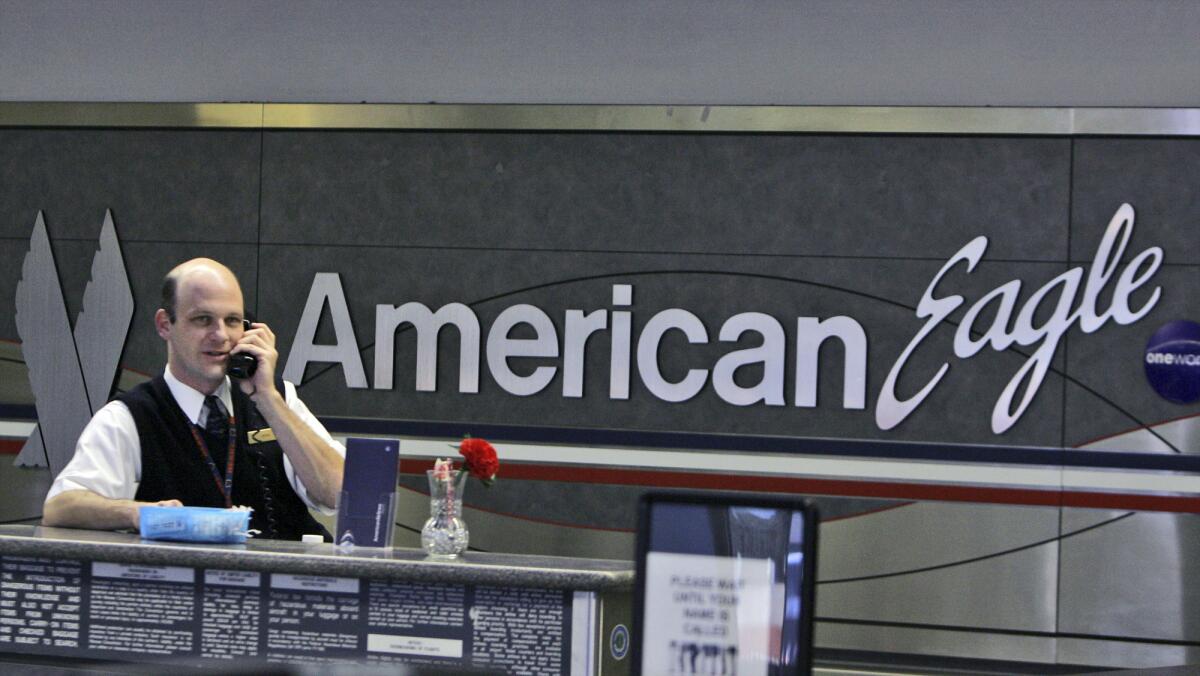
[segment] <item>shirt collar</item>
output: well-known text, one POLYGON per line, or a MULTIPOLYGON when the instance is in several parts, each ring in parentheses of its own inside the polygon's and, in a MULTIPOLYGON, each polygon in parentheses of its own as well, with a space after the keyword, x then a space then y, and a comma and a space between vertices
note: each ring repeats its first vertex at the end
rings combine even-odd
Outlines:
MULTIPOLYGON (((178 380, 167 367, 164 373, 164 379, 176 402, 192 424, 203 425, 201 416, 204 411, 205 394, 178 380)), ((213 394, 219 398, 228 411, 232 411, 232 398, 230 392, 230 382, 227 375, 221 384, 213 394)))

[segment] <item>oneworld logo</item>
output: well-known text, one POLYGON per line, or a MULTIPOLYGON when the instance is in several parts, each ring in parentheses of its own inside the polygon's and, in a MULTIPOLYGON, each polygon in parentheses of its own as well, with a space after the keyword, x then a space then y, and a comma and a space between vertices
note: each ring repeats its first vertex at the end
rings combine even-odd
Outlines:
POLYGON ((1188 404, 1200 399, 1200 325, 1193 321, 1177 320, 1166 324, 1156 331, 1149 340, 1145 352, 1145 371, 1147 379, 1155 391, 1166 400, 1181 404, 1188 404))
POLYGON ((1178 352, 1151 352, 1146 355, 1146 363, 1153 365, 1174 365, 1194 367, 1200 367, 1200 354, 1194 354, 1178 352))
MULTIPOLYGON (((866 409, 868 343, 862 324, 850 316, 795 317, 796 339, 788 345, 783 323, 768 313, 739 312, 722 321, 714 342, 733 343, 752 333, 761 341, 758 347, 728 351, 707 368, 691 368, 682 378, 668 379, 660 365, 660 349, 668 332, 680 332, 690 345, 714 343, 704 320, 685 308, 667 308, 647 318, 634 332, 634 285, 613 284, 610 307, 566 310, 557 325, 540 307, 521 303, 502 310, 486 332, 473 309, 457 301, 434 310, 420 301, 376 305, 374 390, 394 388, 395 333, 406 324, 416 331, 415 391, 435 391, 437 381, 439 332, 452 325, 459 336, 458 392, 478 393, 483 356, 492 379, 507 393, 523 397, 543 393, 559 375, 562 397, 582 397, 588 338, 606 332, 610 338, 608 398, 628 400, 634 372, 650 395, 667 402, 685 402, 709 387, 728 405, 816 407, 820 349, 826 341, 838 341, 843 349, 843 409, 866 409), (536 357, 541 365, 520 374, 511 367, 509 358, 536 357), (734 380, 736 371, 753 365, 762 377, 750 384, 734 380), (785 393, 785 369, 789 348, 794 358, 793 388, 785 393)), ((1148 247, 1120 265, 1134 228, 1134 208, 1124 203, 1113 215, 1090 264, 1069 269, 1023 297, 1021 280, 1015 278, 971 301, 943 286, 943 279, 958 266, 971 273, 986 253, 988 238, 978 236, 949 258, 928 284, 917 305, 916 317, 925 321, 892 364, 876 398, 875 421, 879 429, 892 429, 909 417, 946 377, 952 365, 946 360, 931 374, 912 373, 908 377, 924 383, 912 395, 897 392, 897 382, 927 338, 941 327, 954 330, 953 353, 958 360, 972 359, 986 348, 999 352, 1018 346, 1031 351, 996 398, 991 417, 991 431, 999 435, 1012 427, 1028 408, 1046 376, 1062 337, 1074 326, 1089 334, 1109 323, 1132 324, 1154 309, 1162 292, 1156 285, 1138 305, 1131 295, 1150 283, 1164 260, 1161 247, 1148 247), (951 328, 951 315, 965 307, 956 327, 951 328)), ((339 363, 349 388, 370 388, 338 272, 316 273, 284 371, 285 378, 299 383, 309 363, 339 363), (317 324, 327 313, 334 330, 334 344, 316 344, 317 324)))

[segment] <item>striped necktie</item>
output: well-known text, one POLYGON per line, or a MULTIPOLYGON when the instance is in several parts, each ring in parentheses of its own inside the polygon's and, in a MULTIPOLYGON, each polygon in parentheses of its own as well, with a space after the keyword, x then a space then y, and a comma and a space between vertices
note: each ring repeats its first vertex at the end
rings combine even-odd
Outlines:
POLYGON ((205 405, 208 411, 205 427, 205 431, 209 436, 215 440, 220 440, 222 444, 227 438, 229 427, 229 423, 228 414, 220 399, 214 395, 208 395, 205 400, 205 405))

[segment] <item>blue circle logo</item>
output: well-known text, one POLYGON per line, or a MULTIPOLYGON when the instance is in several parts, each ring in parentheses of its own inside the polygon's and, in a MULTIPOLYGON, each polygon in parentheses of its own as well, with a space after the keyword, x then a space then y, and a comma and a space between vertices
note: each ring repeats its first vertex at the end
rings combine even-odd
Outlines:
POLYGON ((610 634, 610 652, 614 660, 622 660, 628 652, 630 644, 630 639, 629 632, 625 625, 621 624, 617 624, 613 628, 610 634))
POLYGON ((1152 335, 1146 347, 1144 363, 1147 379, 1156 392, 1165 399, 1180 404, 1188 404, 1200 399, 1200 324, 1186 320, 1179 320, 1165 324, 1152 335))

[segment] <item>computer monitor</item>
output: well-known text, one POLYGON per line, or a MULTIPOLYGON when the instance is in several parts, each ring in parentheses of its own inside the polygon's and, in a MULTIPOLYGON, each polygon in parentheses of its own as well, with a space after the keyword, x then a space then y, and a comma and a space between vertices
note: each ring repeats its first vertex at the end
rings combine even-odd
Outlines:
POLYGON ((788 676, 811 673, 818 511, 804 499, 731 494, 654 492, 642 496, 639 506, 632 673, 650 676, 680 676, 694 674, 722 674, 726 676, 788 676))

